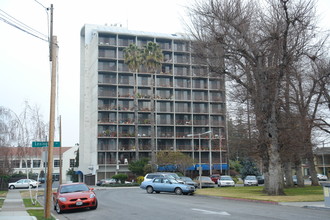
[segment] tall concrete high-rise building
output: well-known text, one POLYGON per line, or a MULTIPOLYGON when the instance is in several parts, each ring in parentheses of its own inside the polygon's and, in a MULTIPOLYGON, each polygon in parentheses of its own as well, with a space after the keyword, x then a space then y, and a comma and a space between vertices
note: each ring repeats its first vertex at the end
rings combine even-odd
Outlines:
POLYGON ((150 158, 159 151, 167 150, 185 153, 195 159, 197 165, 188 168, 193 171, 198 166, 199 154, 204 174, 209 174, 211 165, 211 172, 218 173, 227 169, 226 126, 226 116, 225 85, 224 78, 209 72, 207 67, 192 51, 191 43, 185 36, 178 34, 170 34, 150 33, 139 31, 131 31, 121 27, 94 25, 85 25, 81 31, 81 62, 80 85, 80 130, 79 169, 84 181, 92 184, 99 179, 108 178, 117 173, 128 173, 128 163, 143 158, 150 158), (131 44, 135 44, 142 49, 149 41, 157 43, 160 47, 165 59, 157 72, 150 72, 143 67, 137 72, 129 70, 124 61, 124 49, 131 44))

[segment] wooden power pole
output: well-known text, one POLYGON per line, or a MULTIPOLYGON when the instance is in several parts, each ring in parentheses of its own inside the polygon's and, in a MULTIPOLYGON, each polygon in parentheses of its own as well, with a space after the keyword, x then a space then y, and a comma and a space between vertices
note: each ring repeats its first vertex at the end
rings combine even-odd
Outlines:
POLYGON ((61 114, 59 117, 59 140, 60 144, 59 149, 59 167, 60 165, 59 169, 60 167, 59 172, 59 183, 61 186, 62 182, 62 133, 61 135, 62 131, 62 127, 61 118, 61 114))
POLYGON ((52 184, 53 162, 53 154, 54 144, 55 122, 55 110, 56 90, 56 86, 57 54, 58 45, 57 44, 57 37, 53 35, 53 6, 51 3, 50 35, 50 61, 52 62, 51 75, 51 83, 50 106, 50 111, 49 132, 48 155, 48 165, 47 170, 46 187, 46 191, 45 214, 45 218, 48 219, 51 217, 50 211, 52 206, 52 184))

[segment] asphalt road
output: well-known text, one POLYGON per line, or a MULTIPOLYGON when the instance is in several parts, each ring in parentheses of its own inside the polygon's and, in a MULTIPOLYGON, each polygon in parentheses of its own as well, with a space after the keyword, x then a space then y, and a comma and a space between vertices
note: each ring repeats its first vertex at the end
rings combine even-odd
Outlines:
POLYGON ((77 220, 83 220, 90 219, 95 220, 114 219, 137 220, 141 219, 146 220, 168 219, 175 220, 179 219, 182 220, 200 219, 207 220, 211 219, 232 220, 263 220, 267 219, 276 220, 309 220, 328 219, 330 214, 328 210, 318 210, 296 207, 278 205, 261 203, 242 201, 230 200, 221 198, 193 195, 178 195, 166 193, 155 194, 147 194, 146 191, 139 188, 108 188, 106 189, 96 190, 99 205, 96 210, 80 210, 68 212, 59 215, 55 214, 58 219, 77 220))

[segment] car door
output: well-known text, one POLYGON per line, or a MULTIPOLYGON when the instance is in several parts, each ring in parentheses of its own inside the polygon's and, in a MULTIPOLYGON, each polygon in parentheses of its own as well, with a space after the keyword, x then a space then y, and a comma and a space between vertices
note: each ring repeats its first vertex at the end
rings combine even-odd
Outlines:
POLYGON ((172 192, 174 191, 174 187, 173 184, 172 184, 170 179, 166 178, 164 178, 163 181, 163 191, 168 192, 172 192))
POLYGON ((152 180, 153 184, 152 183, 154 190, 155 191, 163 191, 163 187, 162 178, 154 178, 153 182, 152 180))
POLYGON ((25 186, 27 189, 30 185, 30 180, 29 179, 25 179, 23 184, 25 189, 25 186))
POLYGON ((20 179, 22 180, 18 180, 15 184, 15 188, 26 188, 27 187, 25 181, 25 179, 20 179))

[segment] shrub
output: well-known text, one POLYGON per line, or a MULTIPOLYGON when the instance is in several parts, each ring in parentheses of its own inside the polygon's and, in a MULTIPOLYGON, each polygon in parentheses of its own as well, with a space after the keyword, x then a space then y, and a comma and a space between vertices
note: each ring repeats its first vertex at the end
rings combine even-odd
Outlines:
POLYGON ((129 177, 125 174, 116 174, 118 175, 114 175, 112 178, 116 180, 117 182, 120 181, 121 183, 125 183, 125 182, 128 178, 129 177))
POLYGON ((235 184, 239 181, 238 177, 234 176, 232 176, 232 178, 235 183, 235 184))
POLYGON ((137 177, 137 183, 140 185, 144 180, 144 176, 141 176, 137 177))

